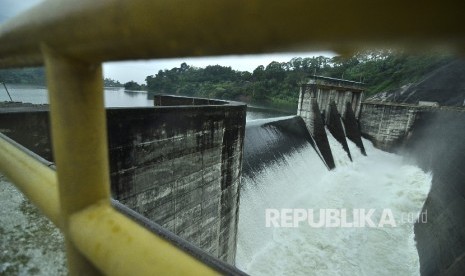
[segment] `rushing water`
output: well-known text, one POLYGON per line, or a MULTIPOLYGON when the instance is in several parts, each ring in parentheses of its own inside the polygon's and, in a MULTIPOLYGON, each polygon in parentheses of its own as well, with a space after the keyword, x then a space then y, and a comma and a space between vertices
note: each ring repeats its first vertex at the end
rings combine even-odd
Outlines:
MULTIPOLYGON (((370 142, 364 140, 368 156, 362 156, 354 144, 348 141, 354 162, 350 162, 340 144, 328 133, 337 168, 329 172, 311 146, 306 146, 271 163, 251 177, 243 176, 242 186, 236 262, 238 267, 253 275, 419 275, 419 262, 414 240, 412 221, 402 221, 399 216, 406 214, 418 215, 431 185, 431 175, 414 166, 404 163, 401 157, 375 149, 370 142), (350 210, 358 208, 382 210, 389 207, 396 219, 397 227, 371 228, 313 228, 304 223, 295 228, 265 228, 265 212, 267 208, 279 209, 286 208, 313 209, 329 208, 350 210)), ((29 251, 28 247, 19 244, 26 239, 12 229, 0 227, 1 232, 10 235, 11 239, 2 239, 6 243, 17 243, 20 251, 14 254, 6 252, 13 260, 1 260, 0 274, 15 266, 19 274, 37 273, 43 275, 64 273, 50 270, 32 271, 41 265, 31 263, 32 257, 42 264, 49 262, 52 268, 63 260, 29 251), (25 259, 24 265, 11 263, 25 259)), ((153 106, 153 102, 146 92, 129 92, 122 89, 105 89, 105 107, 126 107, 153 106)), ((41 104, 48 103, 46 88, 21 85, 7 85, 13 100, 41 104)), ((14 227, 28 234, 31 214, 22 204, 31 205, 21 197, 0 217, 4 224, 13 214, 25 220, 14 227)), ((247 112, 247 121, 283 115, 272 111, 252 109, 247 112)), ((16 197, 15 191, 0 177, 0 189, 5 197, 16 197)), ((0 86, 0 101, 9 100, 5 92, 0 86)), ((45 219, 34 214, 35 224, 44 223, 45 219)), ((380 212, 373 214, 373 221, 379 221, 380 212)), ((62 256, 62 251, 54 249, 62 256)), ((57 236, 56 230, 50 230, 57 236)), ((257 144, 263 141, 252 141, 257 144)))
POLYGON ((419 262, 414 240, 413 223, 407 219, 409 213, 416 218, 420 211, 431 185, 431 175, 414 166, 404 163, 401 157, 375 149, 369 141, 364 140, 368 156, 362 156, 354 144, 348 141, 354 162, 350 162, 340 144, 327 132, 337 167, 332 171, 327 171, 312 147, 308 146, 290 154, 261 171, 252 178, 244 177, 242 185, 237 254, 236 260, 238 267, 253 275, 419 275, 419 262), (279 209, 286 208, 312 209, 317 210, 324 208, 353 210, 363 208, 377 210, 371 218, 378 223, 382 210, 388 208, 392 211, 397 227, 371 228, 310 227, 306 222, 294 228, 265 228, 265 212, 267 208, 279 209))
POLYGON ((249 107, 247 111, 247 115, 246 120, 249 121, 260 119, 263 119, 276 117, 288 115, 292 115, 289 112, 273 110, 264 108, 249 107))

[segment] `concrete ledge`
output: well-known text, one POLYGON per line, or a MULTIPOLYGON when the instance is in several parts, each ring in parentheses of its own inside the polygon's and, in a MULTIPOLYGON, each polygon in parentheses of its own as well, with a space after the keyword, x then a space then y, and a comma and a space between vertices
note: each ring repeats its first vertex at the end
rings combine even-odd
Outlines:
POLYGON ((341 117, 339 113, 335 102, 331 101, 329 108, 329 112, 327 115, 326 120, 326 124, 329 130, 335 139, 341 144, 343 148, 346 152, 350 160, 352 161, 352 158, 347 142, 344 129, 342 124, 341 117))

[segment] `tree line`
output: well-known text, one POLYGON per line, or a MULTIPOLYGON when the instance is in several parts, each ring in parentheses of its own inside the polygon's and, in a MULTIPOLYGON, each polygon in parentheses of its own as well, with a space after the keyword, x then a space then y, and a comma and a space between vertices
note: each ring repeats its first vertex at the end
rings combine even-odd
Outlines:
POLYGON ((0 70, 0 82, 8 83, 21 84, 27 84, 45 86, 46 84, 45 71, 41 66, 36 68, 12 69, 6 69, 0 70))
POLYGON ((336 56, 331 58, 322 56, 304 58, 296 57, 287 62, 272 62, 266 66, 259 66, 252 72, 234 70, 230 67, 215 65, 199 68, 183 63, 178 67, 159 71, 154 75, 146 77, 147 89, 152 92, 243 101, 250 103, 288 109, 296 109, 299 91, 299 84, 307 81, 311 75, 317 75, 363 82, 368 96, 379 92, 397 88, 407 83, 415 82, 431 71, 450 62, 452 58, 449 54, 427 53, 415 55, 387 50, 359 52, 349 57, 336 56))

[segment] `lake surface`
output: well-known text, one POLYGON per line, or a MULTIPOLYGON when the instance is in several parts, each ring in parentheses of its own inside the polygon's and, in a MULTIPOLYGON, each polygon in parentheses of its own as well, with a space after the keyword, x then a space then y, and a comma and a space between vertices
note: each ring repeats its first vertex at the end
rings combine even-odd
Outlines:
MULTIPOLYGON (((154 105, 153 99, 151 99, 146 91, 128 91, 121 87, 122 88, 104 88, 105 107, 149 107, 154 105)), ((49 104, 46 87, 35 86, 31 85, 11 84, 7 84, 7 88, 13 100, 13 101, 37 104, 49 104)), ((275 110, 253 107, 248 109, 246 121, 290 115, 290 113, 282 112, 275 110)), ((8 94, 6 92, 2 84, 0 87, 0 102, 9 100, 8 94)))
MULTIPOLYGON (((148 99, 148 93, 144 91, 125 91, 124 88, 104 88, 105 104, 106 107, 138 107, 153 106, 153 99, 148 99)), ((7 84, 8 90, 14 102, 15 101, 37 104, 49 104, 46 87, 33 86, 29 85, 7 84)), ((9 99, 3 86, 0 86, 0 101, 8 101, 9 99)))

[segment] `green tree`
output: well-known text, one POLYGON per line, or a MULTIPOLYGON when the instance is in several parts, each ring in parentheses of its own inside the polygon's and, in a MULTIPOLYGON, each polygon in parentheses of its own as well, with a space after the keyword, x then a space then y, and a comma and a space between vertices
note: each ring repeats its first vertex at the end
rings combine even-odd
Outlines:
POLYGON ((124 84, 125 91, 126 90, 142 90, 141 84, 140 86, 137 82, 132 81, 130 81, 124 84))
POLYGON ((412 55, 408 55, 402 52, 396 52, 389 50, 373 50, 359 52, 350 57, 336 57, 330 58, 321 56, 304 58, 296 57, 287 62, 272 62, 266 66, 260 65, 252 73, 237 71, 231 68, 218 65, 213 65, 202 68, 193 67, 184 63, 177 67, 167 70, 160 70, 157 74, 146 77, 147 89, 152 92, 216 98, 246 101, 252 103, 291 109, 296 109, 299 91, 299 84, 308 80, 309 76, 313 74, 357 81, 363 80, 368 95, 388 89, 392 89, 417 80, 433 69, 443 65, 450 61, 451 57, 443 54, 431 53, 412 55))
POLYGON ((118 81, 114 80, 110 78, 105 78, 104 81, 104 87, 122 87, 123 85, 118 81))

